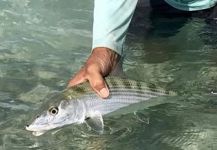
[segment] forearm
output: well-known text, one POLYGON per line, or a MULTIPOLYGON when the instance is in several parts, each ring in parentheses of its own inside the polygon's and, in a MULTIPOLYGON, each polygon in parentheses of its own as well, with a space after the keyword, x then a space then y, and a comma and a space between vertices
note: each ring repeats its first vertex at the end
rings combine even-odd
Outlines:
POLYGON ((99 47, 105 47, 115 51, 116 52, 121 55, 122 53, 123 45, 129 25, 133 15, 138 0, 95 0, 94 13, 93 35, 93 40, 92 47, 93 49, 99 47))

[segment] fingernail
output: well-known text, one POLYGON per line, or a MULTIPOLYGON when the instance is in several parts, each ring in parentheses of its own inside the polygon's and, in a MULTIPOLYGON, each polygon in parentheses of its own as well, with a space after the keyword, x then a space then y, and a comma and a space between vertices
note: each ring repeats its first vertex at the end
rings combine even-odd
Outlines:
POLYGON ((107 88, 104 88, 100 90, 99 93, 102 98, 105 98, 109 96, 109 92, 107 88))

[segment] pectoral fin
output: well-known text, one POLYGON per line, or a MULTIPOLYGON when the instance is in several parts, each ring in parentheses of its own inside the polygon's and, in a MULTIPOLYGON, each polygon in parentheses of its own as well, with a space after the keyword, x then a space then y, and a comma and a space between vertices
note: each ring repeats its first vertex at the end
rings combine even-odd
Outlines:
POLYGON ((87 116, 85 120, 88 125, 89 126, 94 130, 100 133, 102 133, 104 128, 104 125, 102 115, 98 112, 94 112, 87 116))
POLYGON ((35 136, 39 136, 43 135, 46 131, 34 131, 31 133, 35 136))

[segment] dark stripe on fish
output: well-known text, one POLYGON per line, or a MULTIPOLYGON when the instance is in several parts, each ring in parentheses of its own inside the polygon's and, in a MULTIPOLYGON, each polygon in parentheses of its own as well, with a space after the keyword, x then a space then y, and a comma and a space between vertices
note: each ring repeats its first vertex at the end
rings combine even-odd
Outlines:
POLYGON ((75 93, 76 92, 77 92, 82 94, 88 91, 84 89, 86 88, 83 88, 78 86, 73 89, 75 93))
MULTIPOLYGON (((157 88, 153 89, 145 87, 141 87, 140 89, 134 86, 128 87, 118 86, 120 87, 111 87, 110 90, 127 90, 131 91, 129 90, 141 92, 148 91, 154 93, 162 93, 166 95, 169 94, 174 93, 175 92, 165 90, 161 88, 157 88)), ((175 94, 171 94, 173 95, 175 94)))
POLYGON ((109 80, 107 80, 108 87, 109 86, 114 87, 118 86, 117 80, 114 80, 114 78, 109 78, 109 80))
POLYGON ((157 89, 155 84, 149 83, 148 86, 149 88, 154 90, 157 89))
POLYGON ((131 85, 130 81, 126 80, 121 80, 123 85, 124 85, 125 88, 131 89, 132 87, 132 83, 131 85))
POLYGON ((124 95, 127 96, 131 94, 135 94, 138 96, 142 95, 140 96, 148 95, 157 97, 158 96, 164 96, 165 95, 166 96, 164 93, 160 92, 144 91, 143 91, 133 90, 135 91, 129 90, 111 90, 111 94, 113 95, 114 94, 124 95))
POLYGON ((136 82, 136 85, 139 90, 143 89, 142 88, 142 86, 140 82, 136 82))

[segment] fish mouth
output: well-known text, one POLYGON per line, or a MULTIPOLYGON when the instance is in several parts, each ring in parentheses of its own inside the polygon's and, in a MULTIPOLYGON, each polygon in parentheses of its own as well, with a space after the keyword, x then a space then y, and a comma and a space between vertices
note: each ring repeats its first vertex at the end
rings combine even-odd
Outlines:
POLYGON ((24 127, 27 129, 25 130, 32 131, 32 134, 35 136, 41 136, 42 135, 47 131, 43 130, 34 130, 32 129, 28 126, 24 127))

